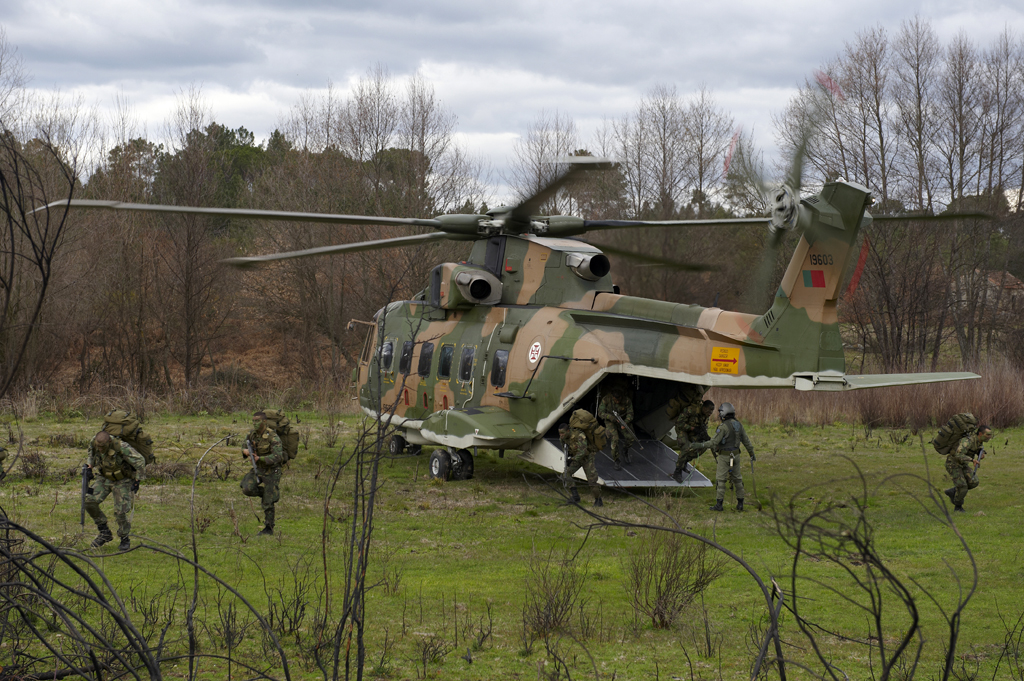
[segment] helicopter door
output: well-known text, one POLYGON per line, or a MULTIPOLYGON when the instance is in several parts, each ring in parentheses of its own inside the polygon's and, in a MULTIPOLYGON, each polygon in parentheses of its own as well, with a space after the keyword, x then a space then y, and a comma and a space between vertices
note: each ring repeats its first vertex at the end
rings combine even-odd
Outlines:
POLYGON ((394 356, 397 343, 396 338, 385 338, 381 344, 375 348, 376 330, 374 329, 372 335, 368 337, 364 353, 360 358, 359 373, 360 394, 370 401, 366 406, 373 408, 378 404, 382 391, 386 394, 394 385, 394 356))
POLYGON ((457 388, 453 389, 455 402, 453 406, 457 408, 464 408, 474 395, 475 386, 474 373, 476 345, 467 345, 462 348, 459 358, 457 381, 457 388))

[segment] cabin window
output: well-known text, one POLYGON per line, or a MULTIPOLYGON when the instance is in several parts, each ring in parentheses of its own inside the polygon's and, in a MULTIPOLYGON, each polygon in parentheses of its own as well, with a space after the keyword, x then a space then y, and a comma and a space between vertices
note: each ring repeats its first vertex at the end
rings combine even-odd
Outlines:
POLYGON ((494 356, 490 378, 492 386, 496 387, 500 387, 504 385, 505 381, 507 365, 509 354, 509 350, 496 350, 494 356))
POLYGON ((449 344, 441 345, 437 374, 438 379, 449 379, 451 374, 451 370, 454 353, 454 345, 449 344))
POLYGON ((467 347, 463 349, 460 360, 459 373, 459 381, 466 382, 472 379, 472 371, 475 352, 475 348, 471 347, 467 347))
POLYGON ((393 360, 393 353, 394 345, 392 341, 387 341, 380 347, 380 366, 383 371, 390 371, 393 360))
POLYGON ((418 364, 418 373, 421 377, 425 377, 429 375, 431 366, 434 347, 434 343, 424 343, 421 348, 421 352, 418 364))
POLYGON ((414 345, 414 341, 406 341, 403 345, 403 349, 400 359, 399 368, 399 372, 404 375, 410 374, 414 345))

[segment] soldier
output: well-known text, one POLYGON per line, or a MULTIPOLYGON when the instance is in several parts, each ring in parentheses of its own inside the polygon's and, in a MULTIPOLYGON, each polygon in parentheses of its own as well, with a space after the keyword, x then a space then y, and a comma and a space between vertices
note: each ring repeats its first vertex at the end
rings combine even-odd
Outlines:
POLYGON ((597 415, 604 423, 609 443, 615 470, 621 470, 623 464, 630 464, 629 450, 635 440, 631 431, 634 415, 633 401, 627 385, 621 382, 614 383, 601 399, 597 411, 597 415))
MULTIPOLYGON (((261 504, 264 515, 265 527, 258 534, 263 535, 273 535, 275 520, 275 504, 280 498, 279 486, 281 477, 281 467, 287 460, 281 440, 274 429, 268 427, 265 412, 259 411, 253 414, 253 430, 247 437, 247 444, 252 443, 257 480, 253 481, 256 485, 249 496, 259 496, 263 499, 261 504)), ((243 458, 249 458, 250 454, 247 448, 242 449, 243 458)), ((246 479, 242 483, 244 492, 246 487, 246 479)))
POLYGON ((692 444, 709 440, 707 427, 715 406, 711 400, 705 400, 702 404, 692 403, 683 408, 678 414, 675 425, 679 450, 679 454, 674 472, 671 477, 677 482, 682 483, 682 473, 689 471, 689 462, 699 457, 703 450, 693 449, 692 444))
POLYGON ((699 452, 709 449, 713 450, 717 463, 717 500, 715 505, 709 508, 714 511, 722 511, 726 484, 731 480, 734 486, 737 503, 736 510, 742 512, 744 504, 744 490, 741 472, 740 443, 744 446, 749 454, 751 461, 756 461, 753 447, 741 423, 735 419, 735 407, 729 403, 722 403, 719 407, 720 424, 711 440, 691 446, 699 452))
POLYGON ((582 467, 594 495, 594 506, 603 506, 600 487, 597 483, 598 477, 594 458, 598 450, 591 445, 586 433, 581 429, 562 423, 559 428, 559 436, 566 454, 566 465, 563 475, 563 479, 569 490, 571 495, 570 503, 579 503, 581 499, 576 486, 574 473, 582 467))
POLYGON ((108 526, 106 517, 99 505, 112 491, 114 496, 114 515, 117 522, 120 541, 119 550, 124 551, 129 550, 131 527, 129 516, 132 510, 133 494, 145 465, 145 458, 134 449, 105 431, 101 431, 94 436, 89 446, 87 465, 94 477, 92 492, 84 497, 84 508, 96 524, 99 533, 90 545, 96 549, 112 540, 113 536, 108 526))
POLYGON ((949 454, 946 459, 945 467, 955 486, 944 491, 953 503, 955 512, 964 512, 963 504, 968 491, 977 487, 979 483, 976 472, 981 459, 985 456, 983 445, 993 437, 992 428, 983 424, 977 428, 976 432, 961 439, 955 451, 949 454))

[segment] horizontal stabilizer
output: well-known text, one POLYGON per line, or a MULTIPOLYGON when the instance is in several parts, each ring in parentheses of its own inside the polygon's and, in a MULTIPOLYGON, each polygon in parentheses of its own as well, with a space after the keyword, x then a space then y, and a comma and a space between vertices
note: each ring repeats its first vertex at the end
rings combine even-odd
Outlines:
POLYGON ((844 376, 847 386, 847 390, 933 383, 974 379, 981 378, 978 374, 967 372, 936 372, 932 373, 880 374, 856 375, 848 375, 844 376))

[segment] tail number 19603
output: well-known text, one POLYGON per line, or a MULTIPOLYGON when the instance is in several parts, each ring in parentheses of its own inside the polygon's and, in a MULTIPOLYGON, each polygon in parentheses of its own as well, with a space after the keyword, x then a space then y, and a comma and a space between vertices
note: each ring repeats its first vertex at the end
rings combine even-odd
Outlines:
POLYGON ((811 265, 822 266, 833 264, 833 256, 830 254, 812 254, 809 255, 811 265))

